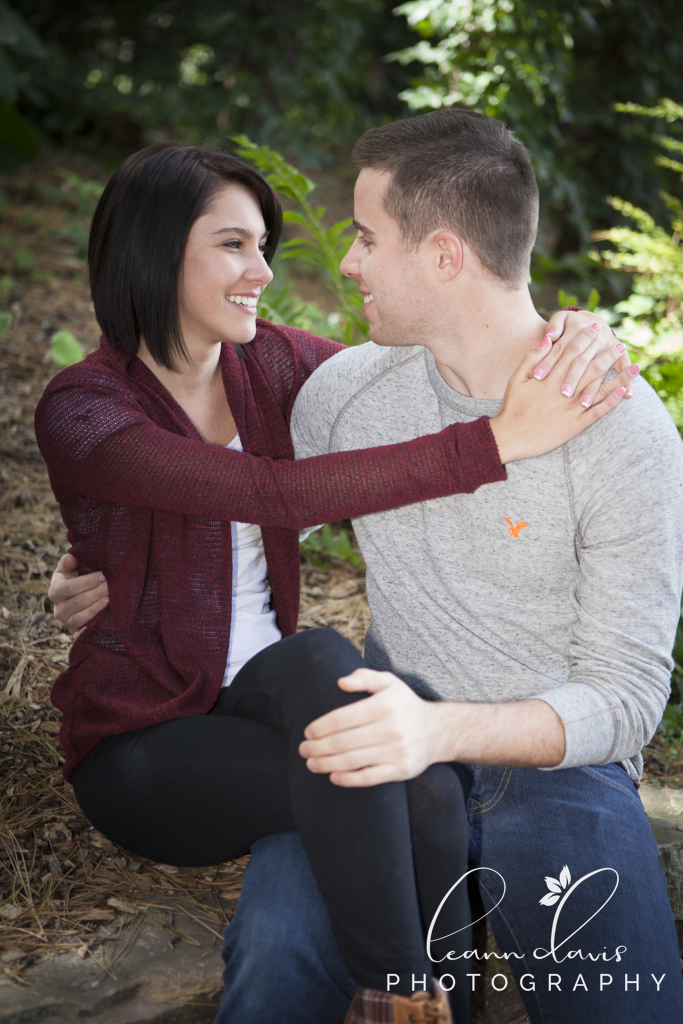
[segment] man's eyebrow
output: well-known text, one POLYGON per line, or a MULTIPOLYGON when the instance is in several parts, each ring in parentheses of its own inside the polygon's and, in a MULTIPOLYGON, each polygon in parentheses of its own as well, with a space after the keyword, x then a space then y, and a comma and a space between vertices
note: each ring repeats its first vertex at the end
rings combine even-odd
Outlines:
POLYGON ((370 229, 354 219, 352 222, 354 228, 363 234, 368 234, 373 235, 375 232, 370 229))
MULTIPOLYGON (((253 233, 247 229, 239 227, 225 227, 212 232, 212 235, 227 233, 236 234, 248 240, 254 237, 253 233)), ((264 231, 262 238, 268 238, 268 231, 264 231)))

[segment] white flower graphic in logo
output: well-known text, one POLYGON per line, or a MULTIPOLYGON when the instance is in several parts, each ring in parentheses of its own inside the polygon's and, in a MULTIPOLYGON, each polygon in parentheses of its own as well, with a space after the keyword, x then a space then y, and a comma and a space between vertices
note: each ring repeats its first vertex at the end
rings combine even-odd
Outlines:
POLYGON ((539 901, 540 904, 546 906, 552 906, 559 900, 563 892, 571 884, 571 875, 568 866, 565 865, 560 875, 559 880, 548 876, 544 877, 547 886, 550 891, 543 896, 539 901))

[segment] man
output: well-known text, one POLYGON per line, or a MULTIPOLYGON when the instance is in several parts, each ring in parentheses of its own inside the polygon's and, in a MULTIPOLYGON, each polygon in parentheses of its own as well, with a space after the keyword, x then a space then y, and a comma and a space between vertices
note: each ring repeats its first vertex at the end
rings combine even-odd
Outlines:
MULTIPOLYGON (((361 518, 353 523, 365 559, 372 623, 366 641, 366 669, 339 685, 373 695, 311 724, 301 751, 313 771, 330 772, 333 784, 356 786, 412 777, 435 761, 455 762, 469 804, 471 859, 496 938, 516 976, 532 1022, 645 1022, 683 1020, 683 994, 675 930, 655 845, 633 782, 642 770, 641 750, 653 734, 669 694, 670 653, 679 613, 683 558, 681 443, 673 424, 649 385, 638 381, 633 398, 560 451, 508 466, 508 480, 489 488, 361 518)), ((355 218, 358 236, 341 267, 360 284, 374 344, 343 352, 320 367, 298 395, 291 427, 298 457, 403 440, 457 421, 493 414, 532 332, 545 333, 526 286, 537 221, 537 189, 528 155, 498 121, 451 109, 372 130, 356 146, 355 218)), ((340 1021, 353 986, 335 956, 315 887, 296 836, 274 836, 258 844, 235 923, 226 931, 226 993, 219 1021, 248 1020, 249 984, 270 992, 283 1020, 340 1021), (282 990, 310 991, 310 1017, 283 1016, 282 990), (278 959, 273 933, 285 943, 278 959)))
MULTIPOLYGON (((496 937, 517 979, 532 1021, 602 1024, 682 1019, 683 999, 675 931, 655 846, 633 783, 641 769, 640 751, 652 736, 666 701, 682 577, 683 463, 679 436, 654 392, 638 381, 632 401, 550 456, 508 466, 508 480, 478 491, 362 518, 354 524, 368 568, 368 594, 373 616, 363 670, 339 684, 371 695, 310 725, 300 751, 313 771, 329 772, 334 785, 356 786, 412 777, 437 760, 453 764, 468 800, 471 864, 496 937)), ((454 422, 492 415, 534 331, 542 338, 545 325, 533 308, 526 283, 537 220, 537 188, 527 153, 500 123, 470 112, 450 109, 370 131, 354 150, 361 169, 354 198, 358 237, 342 265, 364 293, 373 344, 344 352, 325 363, 306 384, 296 402, 292 430, 298 457, 403 440, 454 422)), ((219 1022, 342 1022, 354 989, 332 941, 325 911, 296 835, 286 833, 255 844, 237 914, 226 934, 226 989, 219 1022)), ((472 986, 482 974, 471 959, 472 986)), ((434 966, 447 979, 448 959, 434 966)))

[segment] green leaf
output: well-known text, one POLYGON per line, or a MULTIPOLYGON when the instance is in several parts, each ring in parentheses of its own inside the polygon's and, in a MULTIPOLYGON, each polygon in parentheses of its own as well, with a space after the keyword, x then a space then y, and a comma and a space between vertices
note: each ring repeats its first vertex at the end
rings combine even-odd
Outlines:
POLYGON ((558 289, 558 302, 560 307, 577 306, 580 304, 577 296, 566 293, 563 289, 558 289))
POLYGON ((11 313, 7 312, 0 312, 0 338, 4 336, 11 327, 13 321, 13 317, 11 313))
POLYGON ((254 164, 265 176, 273 188, 295 201, 300 202, 315 188, 315 184, 301 172, 286 162, 280 154, 266 146, 260 146, 254 143, 246 135, 237 135, 232 137, 239 147, 237 151, 238 155, 254 164))
POLYGON ((47 52, 46 48, 40 39, 19 14, 9 6, 5 0, 0 0, 0 44, 21 55, 36 58, 46 57, 47 52))
POLYGON ((590 292, 588 298, 586 302, 586 309, 590 312, 595 312, 600 302, 600 294, 597 289, 593 288, 590 292))
POLYGON ((53 362, 58 366, 62 368, 70 366, 84 360, 85 354, 82 344, 76 337, 68 331, 64 330, 59 330, 52 335, 51 340, 50 354, 53 362))
POLYGON ((22 247, 17 252, 15 258, 15 266, 18 271, 23 272, 32 270, 35 266, 35 255, 28 247, 22 247))

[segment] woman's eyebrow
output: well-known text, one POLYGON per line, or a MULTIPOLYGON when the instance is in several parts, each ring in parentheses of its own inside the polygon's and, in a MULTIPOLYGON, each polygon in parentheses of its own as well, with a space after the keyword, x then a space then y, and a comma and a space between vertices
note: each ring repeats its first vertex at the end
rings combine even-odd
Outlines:
POLYGON ((253 238, 253 233, 247 229, 239 227, 226 227, 212 232, 212 234, 231 233, 237 234, 247 239, 253 238))
MULTIPOLYGON (((224 227, 226 228, 219 229, 211 233, 213 235, 224 233, 236 234, 248 240, 254 237, 253 233, 247 229, 239 227, 224 227)), ((267 239, 269 232, 265 231, 261 237, 261 240, 267 239)))

